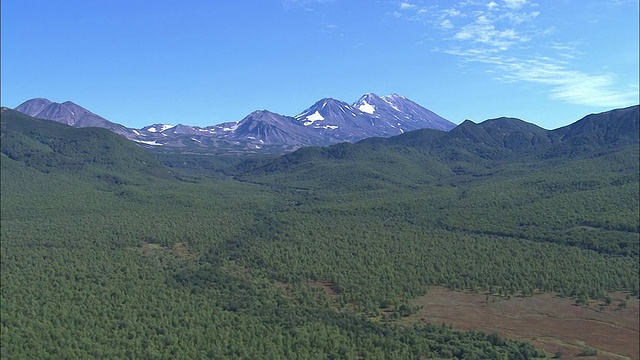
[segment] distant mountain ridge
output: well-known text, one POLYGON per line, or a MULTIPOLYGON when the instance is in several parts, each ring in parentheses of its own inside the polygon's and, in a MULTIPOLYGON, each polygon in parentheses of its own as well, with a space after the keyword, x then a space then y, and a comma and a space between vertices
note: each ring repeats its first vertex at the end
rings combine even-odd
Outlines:
POLYGON ((70 101, 59 103, 53 102, 44 98, 36 98, 27 101, 19 105, 15 110, 30 116, 37 118, 55 121, 75 127, 98 127, 105 128, 125 137, 132 132, 131 130, 122 125, 111 122, 70 101))
POLYGON ((57 103, 43 98, 37 98, 26 101, 14 109, 32 117, 56 121, 75 127, 102 127, 146 146, 161 146, 175 148, 216 148, 237 151, 254 151, 268 148, 276 152, 289 151, 305 146, 324 146, 346 141, 353 142, 370 137, 388 137, 423 128, 430 128, 447 131, 453 129, 456 125, 429 110, 402 96, 395 94, 381 97, 368 92, 352 105, 329 97, 321 100, 294 117, 274 113, 267 110, 256 111, 237 122, 230 122, 204 127, 184 125, 151 124, 140 129, 129 128, 109 121, 72 102, 57 103))
MULTIPOLYGON (((419 145, 430 147, 432 152, 442 152, 454 148, 467 150, 486 159, 498 159, 518 155, 536 154, 543 157, 554 157, 558 155, 577 155, 594 151, 596 149, 605 150, 639 143, 640 105, 588 115, 569 125, 552 130, 547 130, 519 119, 505 117, 487 120, 477 124, 467 120, 449 132, 438 134, 424 134, 423 141, 418 141, 419 145)), ((416 142, 416 137, 430 130, 421 130, 412 134, 395 136, 386 140, 392 142, 416 142)))
POLYGON ((622 150, 626 154, 637 154, 637 148, 640 141, 640 105, 589 115, 567 126, 552 130, 547 130, 521 120, 512 118, 496 118, 477 123, 467 120, 449 132, 432 129, 422 129, 387 138, 375 137, 365 139, 355 143, 342 143, 324 147, 306 147, 278 157, 262 159, 247 159, 237 167, 239 175, 259 178, 267 173, 275 179, 285 178, 300 181, 299 186, 321 179, 331 186, 340 183, 344 173, 352 173, 363 179, 401 183, 405 181, 401 174, 412 174, 407 186, 433 176, 437 178, 451 173, 460 174, 476 174, 484 172, 497 164, 526 162, 555 164, 568 159, 586 159, 622 150), (330 172, 335 179, 325 180, 330 172))
POLYGON ((109 121, 71 102, 57 103, 42 98, 30 99, 14 109, 33 117, 55 121, 75 127, 98 127, 105 128, 145 146, 213 152, 268 152, 277 153, 290 152, 302 147, 313 146, 325 146, 346 142, 355 143, 361 141, 376 143, 383 139, 393 142, 402 141, 430 147, 432 152, 448 152, 450 157, 463 156, 459 151, 467 151, 485 158, 502 158, 511 154, 539 152, 545 149, 551 157, 556 152, 578 154, 597 147, 608 147, 638 143, 638 105, 589 115, 569 125, 553 130, 548 130, 516 118, 496 118, 477 123, 467 120, 457 126, 403 96, 395 94, 381 97, 370 92, 352 104, 331 98, 323 98, 296 116, 287 116, 264 110, 254 111, 238 122, 230 122, 204 127, 182 125, 152 124, 139 129, 132 129, 109 121))
MULTIPOLYGON (((168 167, 220 172, 252 182, 269 181, 277 184, 283 181, 296 183, 295 188, 306 188, 312 184, 332 187, 376 189, 385 182, 412 188, 415 184, 462 175, 456 182, 465 181, 477 176, 489 176, 496 167, 506 164, 526 164, 527 171, 534 171, 537 166, 557 166, 567 161, 581 161, 606 155, 627 162, 625 169, 633 174, 638 165, 629 156, 637 157, 640 138, 640 105, 589 115, 567 126, 552 130, 547 130, 519 119, 502 117, 477 123, 467 120, 452 130, 420 129, 389 137, 370 137, 353 143, 343 142, 327 146, 307 146, 279 156, 218 157, 193 151, 156 153, 168 167)), ((150 155, 138 146, 104 129, 99 128, 77 129, 58 123, 36 119, 10 109, 2 108, 2 153, 13 159, 43 170, 91 168, 95 163, 105 167, 116 164, 127 173, 127 154, 138 156, 137 164, 140 171, 146 172, 147 163, 153 165, 147 170, 165 176, 157 166, 140 154, 150 155), (115 151, 117 161, 109 157, 115 151)), ((302 121, 308 116, 333 109, 354 116, 344 104, 321 101, 307 116, 286 117, 266 111, 256 111, 224 131, 240 138, 270 138, 273 144, 291 144, 290 133, 281 132, 279 126, 302 121)), ((146 127, 152 133, 182 133, 191 131, 188 127, 157 125, 146 127)), ((634 180, 632 176, 625 175, 615 180, 618 185, 634 180)), ((577 177, 575 186, 590 187, 589 183, 583 183, 577 177)), ((320 135, 316 138, 306 138, 305 142, 322 141, 320 135)), ((219 146, 217 138, 210 138, 212 147, 219 146)), ((214 133, 217 129, 198 129, 214 133)))

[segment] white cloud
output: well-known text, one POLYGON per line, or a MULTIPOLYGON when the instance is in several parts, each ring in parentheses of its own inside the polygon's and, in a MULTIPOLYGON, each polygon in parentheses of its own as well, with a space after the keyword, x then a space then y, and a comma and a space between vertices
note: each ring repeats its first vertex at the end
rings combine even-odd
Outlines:
POLYGON ((551 98, 574 104, 591 106, 612 107, 624 106, 637 102, 637 93, 632 89, 625 90, 616 87, 614 76, 610 74, 598 75, 589 74, 536 60, 525 62, 523 67, 511 74, 517 80, 551 85, 551 98))
POLYGON ((524 6, 527 2, 527 0, 504 0, 505 5, 507 8, 514 9, 518 9, 524 6))
POLYGON ((453 8, 451 9, 447 9, 442 12, 447 16, 453 17, 462 15, 461 14, 461 12, 457 9, 453 8))
POLYGON ((516 43, 520 42, 529 41, 528 37, 522 36, 513 29, 498 30, 494 24, 495 21, 484 15, 481 15, 476 18, 475 22, 466 25, 454 35, 454 39, 464 41, 470 41, 474 43, 480 43, 503 50, 506 50, 516 43))
POLYGON ((461 57, 466 61, 474 61, 481 62, 492 63, 495 61, 491 61, 491 57, 500 51, 492 48, 473 48, 463 49, 459 47, 453 47, 451 48, 440 51, 451 55, 455 55, 461 57))
POLYGON ((454 26, 449 19, 444 19, 440 24, 441 27, 447 29, 452 29, 454 26))
POLYGON ((406 2, 402 2, 400 5, 400 8, 404 10, 412 9, 416 8, 416 5, 411 4, 406 2))
POLYGON ((531 21, 539 15, 540 15, 540 12, 536 11, 534 11, 529 13, 523 12, 516 13, 514 12, 507 12, 500 17, 508 19, 510 21, 515 24, 520 24, 531 21))
POLYGON ((546 47, 556 52, 558 57, 569 60, 576 59, 581 57, 585 55, 585 52, 577 50, 575 45, 571 44, 553 43, 546 46, 546 47))
POLYGON ((467 61, 481 62, 493 66, 490 70, 499 75, 495 79, 506 82, 527 82, 550 86, 550 98, 572 104, 579 105, 603 107, 618 107, 627 106, 637 103, 638 90, 632 86, 622 90, 617 83, 615 77, 610 74, 595 75, 576 70, 570 69, 567 64, 549 57, 542 57, 527 59, 502 55, 476 49, 464 51, 446 51, 449 53, 463 57, 467 61))
POLYGON ((482 71, 493 75, 495 80, 506 82, 523 82, 537 84, 546 87, 550 98, 558 101, 580 105, 604 107, 628 106, 638 102, 638 84, 625 85, 624 81, 634 83, 637 79, 630 81, 618 78, 614 74, 586 71, 577 67, 586 54, 578 49, 580 43, 554 42, 549 40, 557 37, 558 31, 555 27, 540 26, 537 21, 544 9, 540 4, 526 0, 462 0, 446 8, 435 6, 420 7, 411 5, 417 1, 403 2, 413 7, 404 6, 403 18, 413 20, 418 19, 444 33, 444 44, 434 50, 455 56, 465 62, 473 62, 484 65, 482 71), (426 8, 429 12, 418 12, 426 8))

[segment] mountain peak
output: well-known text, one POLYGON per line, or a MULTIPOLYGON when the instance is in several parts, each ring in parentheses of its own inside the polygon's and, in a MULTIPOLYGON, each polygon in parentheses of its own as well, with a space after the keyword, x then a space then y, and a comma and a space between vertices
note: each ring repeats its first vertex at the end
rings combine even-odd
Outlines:
POLYGON ((260 119, 269 118, 273 118, 284 117, 284 115, 278 114, 265 109, 261 109, 263 110, 255 110, 245 117, 245 119, 249 118, 260 119))
POLYGON ((360 100, 365 99, 373 100, 374 101, 381 98, 380 96, 374 93, 369 92, 364 94, 360 97, 360 100))
POLYGON ((384 99, 402 99, 406 100, 406 97, 403 96, 395 93, 392 93, 392 94, 384 96, 381 97, 384 99))
POLYGON ((34 98, 29 100, 28 100, 23 103, 33 102, 37 102, 49 104, 53 103, 54 102, 46 98, 34 98))
POLYGON ((37 117, 42 111, 53 103, 51 100, 44 98, 34 98, 24 102, 16 107, 15 110, 21 112, 30 116, 37 117))
POLYGON ((383 98, 373 93, 366 93, 357 101, 353 105, 354 108, 356 108, 362 112, 372 115, 375 114, 377 107, 384 106, 384 102, 383 98))
POLYGON ((327 106, 340 106, 344 104, 347 104, 342 101, 332 98, 323 98, 315 103, 312 107, 318 107, 323 108, 327 106))
POLYGON ((395 93, 381 97, 373 93, 366 93, 358 101, 353 104, 353 107, 379 120, 376 126, 386 128, 389 133, 399 134, 406 131, 415 130, 423 128, 430 128, 448 131, 454 128, 456 125, 401 95, 395 93))
POLYGON ((108 129, 121 135, 127 136, 130 132, 123 126, 109 121, 70 101, 66 101, 63 103, 54 102, 44 98, 35 98, 24 102, 14 109, 24 114, 34 117, 58 122, 75 127, 100 127, 108 129))
POLYGON ((342 101, 331 98, 323 98, 315 103, 310 107, 301 113, 295 116, 295 118, 301 121, 312 120, 310 121, 323 120, 331 114, 338 112, 354 112, 354 109, 346 103, 342 101), (314 120, 308 119, 310 116, 316 119, 314 120), (321 116, 324 119, 320 119, 321 116))

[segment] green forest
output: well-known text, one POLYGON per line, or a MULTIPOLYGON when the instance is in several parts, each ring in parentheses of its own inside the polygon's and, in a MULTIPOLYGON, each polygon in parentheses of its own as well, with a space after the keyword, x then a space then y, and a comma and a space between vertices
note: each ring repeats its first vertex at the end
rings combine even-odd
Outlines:
POLYGON ((322 148, 304 148, 287 155, 232 156, 149 151, 102 128, 77 129, 3 109, 1 142, 0 353, 1 359, 121 358, 364 359, 462 358, 469 359, 527 359, 551 356, 529 344, 475 331, 462 331, 443 324, 406 325, 395 320, 418 311, 409 301, 428 292, 431 285, 510 298, 546 292, 573 299, 605 299, 611 290, 639 296, 640 169, 636 114, 631 133, 598 143, 600 129, 590 129, 581 137, 533 148, 493 147, 487 142, 469 143, 431 131, 420 131, 389 139, 374 139, 322 148), (318 284, 330 286, 330 296, 318 284))

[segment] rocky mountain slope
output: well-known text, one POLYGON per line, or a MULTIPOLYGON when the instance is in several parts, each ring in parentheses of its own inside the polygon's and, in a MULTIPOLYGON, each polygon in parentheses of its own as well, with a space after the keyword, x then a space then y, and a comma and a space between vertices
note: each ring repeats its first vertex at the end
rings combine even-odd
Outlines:
POLYGON ((370 137, 389 137, 416 129, 429 128, 448 131, 454 128, 454 124, 412 101, 397 94, 381 97, 370 92, 351 105, 336 99, 326 98, 320 100, 310 107, 294 117, 278 114, 264 110, 253 112, 238 122, 229 122, 203 127, 184 125, 153 124, 139 129, 128 128, 122 125, 111 122, 70 101, 58 103, 42 98, 31 99, 18 106, 16 110, 33 117, 55 121, 76 127, 103 127, 145 146, 161 146, 169 148, 204 149, 227 151, 270 151, 277 152, 290 151, 305 146, 317 145, 324 146, 346 141, 353 142, 370 137))
POLYGON ((131 130, 122 125, 111 122, 70 101, 58 103, 42 98, 37 98, 26 101, 14 109, 17 111, 36 118, 51 120, 75 127, 96 127, 105 128, 125 137, 131 133, 131 130))

